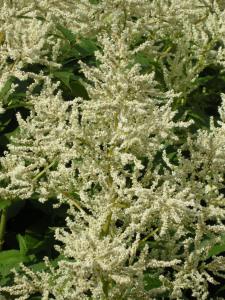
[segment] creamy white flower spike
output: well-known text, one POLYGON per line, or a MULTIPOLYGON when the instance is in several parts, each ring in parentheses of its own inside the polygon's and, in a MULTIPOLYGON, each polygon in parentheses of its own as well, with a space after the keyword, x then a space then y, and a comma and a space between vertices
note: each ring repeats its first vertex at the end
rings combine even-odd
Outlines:
MULTIPOLYGON (((220 242, 220 235, 225 229, 225 199, 224 194, 225 138, 224 97, 219 111, 221 120, 216 125, 212 119, 208 130, 200 130, 194 135, 190 134, 180 147, 176 129, 185 130, 192 122, 175 121, 176 113, 173 108, 174 100, 185 98, 195 86, 195 81, 201 71, 213 62, 223 67, 224 43, 224 11, 220 2, 204 0, 192 1, 156 1, 138 0, 96 1, 68 1, 53 8, 54 1, 49 1, 49 28, 38 20, 34 21, 34 47, 32 52, 27 45, 31 40, 30 32, 23 32, 20 47, 25 47, 20 60, 27 63, 33 50, 37 62, 43 52, 43 43, 49 40, 44 37, 53 23, 53 16, 62 15, 70 21, 69 28, 84 37, 95 35, 100 48, 95 54, 99 66, 92 67, 80 62, 85 78, 89 99, 76 98, 68 102, 64 100, 57 84, 46 78, 40 95, 27 94, 27 100, 33 107, 27 120, 18 115, 19 131, 8 146, 8 151, 1 160, 0 195, 3 200, 28 199, 35 193, 42 202, 55 198, 59 203, 66 202, 70 205, 66 229, 56 229, 55 238, 63 245, 56 247, 63 257, 55 270, 46 259, 49 272, 35 272, 24 266, 22 275, 15 271, 14 286, 0 288, 21 300, 27 299, 35 293, 40 293, 43 299, 71 300, 96 299, 138 299, 142 300, 163 298, 167 292, 170 299, 183 299, 184 291, 190 289, 192 296, 199 300, 207 300, 209 295, 208 286, 216 283, 213 276, 224 270, 224 257, 213 257, 210 263, 205 262, 212 246, 220 242), (134 58, 141 53, 152 58, 152 65, 157 64, 161 71, 160 77, 150 66, 148 72, 144 72, 134 58), (152 289, 145 288, 146 271, 159 283, 152 289), (168 146, 175 147, 178 157, 176 164, 169 158, 166 150, 168 146), (75 10, 65 10, 71 5, 75 10)), ((15 59, 21 52, 16 46, 7 48, 10 43, 10 29, 7 45, 1 47, 15 59)), ((33 4, 25 0, 20 8, 37 6, 47 11, 48 1, 33 4)), ((5 14, 11 16, 13 9, 4 4, 5 14)), ((24 20, 18 19, 20 31, 24 20)), ((36 12, 28 12, 33 16, 36 12)))

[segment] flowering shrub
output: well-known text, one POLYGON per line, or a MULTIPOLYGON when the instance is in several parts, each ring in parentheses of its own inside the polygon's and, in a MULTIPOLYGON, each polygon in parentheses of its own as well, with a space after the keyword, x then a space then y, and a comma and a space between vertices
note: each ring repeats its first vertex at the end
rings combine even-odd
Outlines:
POLYGON ((195 91, 204 94, 201 81, 211 79, 201 76, 204 71, 213 67, 219 69, 222 79, 225 62, 225 14, 223 2, 207 0, 189 1, 120 0, 92 1, 84 0, 56 2, 52 1, 23 1, 16 4, 5 0, 1 8, 2 36, 0 49, 1 61, 1 85, 3 90, 9 85, 7 92, 2 97, 2 115, 10 108, 10 99, 22 81, 27 80, 22 104, 29 108, 29 115, 25 117, 21 112, 17 112, 18 130, 11 138, 7 150, 1 158, 0 191, 2 202, 2 215, 16 201, 36 198, 43 203, 57 199, 56 208, 66 202, 68 208, 65 227, 55 228, 56 249, 60 255, 55 265, 47 257, 42 269, 21 265, 21 269, 15 270, 14 282, 9 286, 2 286, 0 290, 6 295, 20 299, 58 299, 210 299, 210 286, 220 284, 224 277, 225 225, 224 167, 225 163, 225 94, 221 95, 219 114, 212 117, 203 110, 204 119, 194 111, 196 98, 195 91), (76 80, 74 73, 65 69, 66 52, 68 47, 78 56, 83 90, 70 99, 66 97, 65 86, 72 91, 71 80, 76 80), (86 44, 95 51, 93 61, 85 61, 81 50, 86 44))

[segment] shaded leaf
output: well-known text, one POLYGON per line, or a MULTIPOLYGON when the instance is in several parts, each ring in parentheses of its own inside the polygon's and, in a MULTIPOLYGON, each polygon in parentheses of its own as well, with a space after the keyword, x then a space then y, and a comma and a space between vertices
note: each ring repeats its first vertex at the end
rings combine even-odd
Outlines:
POLYGON ((25 204, 25 201, 23 201, 19 200, 19 201, 12 202, 7 211, 7 219, 10 219, 14 217, 21 211, 25 204))
POLYGON ((56 28, 57 26, 57 28, 70 43, 74 43, 76 40, 76 35, 71 31, 67 28, 61 25, 62 24, 57 24, 56 28))
POLYGON ((19 247, 21 255, 26 255, 28 250, 28 249, 25 238, 20 234, 19 233, 16 237, 18 241, 19 245, 19 247))
POLYGON ((13 81, 14 83, 14 78, 12 77, 10 77, 6 82, 4 86, 0 91, 0 101, 4 102, 2 103, 5 104, 6 99, 7 101, 7 97, 6 97, 8 92, 10 91, 13 81))
POLYGON ((150 290, 154 288, 157 288, 161 286, 162 284, 160 280, 159 281, 159 276, 155 274, 147 273, 145 273, 144 276, 144 280, 145 290, 149 291, 150 290))
MULTIPOLYGON (((42 271, 48 269, 48 268, 44 262, 42 261, 31 265, 30 268, 33 270, 31 271, 37 272, 42 271)), ((63 255, 59 255, 58 257, 52 260, 50 260, 50 265, 55 268, 56 268, 58 264, 58 262, 66 258, 63 255)))
POLYGON ((207 120, 206 119, 203 115, 201 116, 200 114, 190 111, 188 112, 188 116, 192 117, 194 120, 198 120, 199 121, 203 124, 207 124, 207 120))
POLYGON ((213 256, 219 255, 220 254, 224 252, 225 252, 225 235, 222 235, 221 240, 222 241, 218 244, 215 244, 209 251, 207 257, 207 259, 213 256))
POLYGON ((10 206, 11 204, 11 202, 7 200, 3 200, 5 199, 1 200, 0 201, 0 210, 4 209, 5 208, 10 206))
POLYGON ((61 81, 64 85, 70 89, 71 89, 70 86, 70 81, 73 77, 74 79, 74 75, 71 70, 67 71, 55 71, 52 73, 54 76, 55 77, 61 81))
POLYGON ((88 93, 87 92, 84 86, 78 81, 71 81, 70 85, 71 87, 71 92, 73 97, 81 97, 85 99, 89 99, 88 93))
POLYGON ((93 55, 96 50, 98 50, 98 48, 96 44, 97 43, 92 40, 88 39, 86 39, 82 38, 76 46, 76 48, 80 53, 82 57, 89 56, 89 55, 93 55))
POLYGON ((32 261, 34 258, 34 256, 26 256, 22 254, 21 254, 20 250, 8 250, 0 252, 0 275, 4 277, 5 276, 6 276, 10 273, 11 269, 19 266, 19 264, 23 262, 24 263, 32 261))
POLYGON ((217 295, 224 291, 225 291, 225 285, 224 285, 218 289, 215 294, 217 295))

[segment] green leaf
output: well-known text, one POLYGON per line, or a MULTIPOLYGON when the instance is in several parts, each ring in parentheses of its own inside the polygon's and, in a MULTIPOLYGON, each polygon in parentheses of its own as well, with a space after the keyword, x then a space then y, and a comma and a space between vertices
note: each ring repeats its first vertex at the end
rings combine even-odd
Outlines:
POLYGON ((214 78, 213 76, 207 75, 209 76, 200 77, 196 78, 194 84, 198 85, 196 86, 203 85, 204 85, 214 78))
POLYGON ((18 108, 25 107, 23 108, 28 108, 28 109, 33 107, 34 106, 30 103, 23 101, 19 100, 21 99, 16 99, 17 98, 13 99, 10 99, 10 101, 7 106, 6 109, 6 110, 18 108))
POLYGON ((0 210, 4 209, 5 208, 10 206, 11 204, 11 202, 7 200, 0 200, 0 210))
POLYGON ((70 89, 70 80, 73 75, 71 72, 65 71, 54 71, 53 73, 54 77, 55 77, 61 81, 64 85, 70 89))
POLYGON ((32 271, 36 272, 43 271, 47 269, 46 264, 43 262, 39 262, 35 264, 34 264, 28 267, 33 270, 32 271))
POLYGON ((143 67, 148 67, 148 68, 153 65, 153 66, 158 67, 159 67, 159 64, 148 56, 144 54, 140 53, 137 53, 135 57, 135 62, 140 64, 143 67))
POLYGON ((74 48, 68 48, 68 46, 64 46, 66 47, 62 47, 61 51, 62 53, 61 60, 63 65, 70 63, 71 61, 75 61, 81 58, 80 52, 73 47, 74 48))
POLYGON ((177 152, 175 151, 167 154, 168 158, 172 161, 176 158, 177 154, 177 152))
POLYGON ((225 291, 225 285, 224 285, 218 289, 215 294, 216 295, 220 294, 221 292, 225 291))
POLYGON ((6 127, 11 121, 11 118, 8 118, 10 119, 0 121, 0 131, 3 131, 6 127))
MULTIPOLYGON (((44 262, 42 261, 40 262, 39 262, 30 266, 31 269, 35 272, 37 272, 45 270, 48 268, 44 262)), ((56 268, 58 264, 59 261, 64 259, 66 258, 62 255, 59 255, 58 257, 52 260, 50 260, 50 263, 52 267, 56 268)))
POLYGON ((162 284, 160 280, 159 281, 159 276, 154 274, 149 273, 145 273, 144 276, 144 280, 145 290, 149 291, 150 290, 154 288, 157 288, 161 286, 162 284))
POLYGON ((80 52, 81 56, 85 57, 86 56, 93 55, 96 50, 98 50, 98 48, 96 44, 97 43, 92 40, 88 39, 86 39, 82 38, 76 46, 75 48, 80 52))
POLYGON ((188 116, 192 117, 194 120, 198 120, 199 121, 203 124, 206 124, 207 123, 203 116, 202 116, 199 114, 195 113, 191 111, 189 111, 188 114, 188 116))
POLYGON ((19 245, 19 247, 21 255, 26 255, 28 250, 28 249, 25 238, 20 234, 17 234, 16 238, 17 238, 19 245))
POLYGON ((0 91, 0 101, 4 102, 3 103, 4 105, 6 103, 4 103, 7 99, 8 98, 5 98, 8 92, 10 91, 12 83, 13 83, 14 79, 13 77, 10 77, 6 82, 4 86, 0 91))
POLYGON ((219 255, 220 254, 224 252, 225 252, 225 235, 222 235, 221 238, 221 242, 219 244, 215 244, 209 251, 207 257, 207 259, 213 256, 219 255))
POLYGON ((6 138, 10 140, 11 137, 16 137, 16 134, 17 136, 20 131, 20 128, 18 127, 12 131, 7 133, 6 135, 5 133, 6 138))
POLYGON ((76 40, 76 35, 71 31, 65 27, 59 24, 58 23, 56 27, 70 43, 74 43, 76 40))
POLYGON ((33 253, 35 253, 39 251, 45 244, 45 241, 43 240, 39 237, 35 237, 34 235, 30 234, 26 234, 25 233, 24 238, 26 244, 27 250, 33 253))
POLYGON ((84 86, 78 81, 71 81, 70 85, 71 87, 71 92, 73 97, 81 97, 85 99, 89 99, 88 93, 87 92, 84 86))
POLYGON ((72 80, 76 80, 80 78, 74 75, 72 70, 70 69, 66 70, 65 68, 64 71, 54 71, 52 72, 53 76, 61 81, 65 86, 71 90, 70 81, 72 80))
POLYGON ((26 256, 21 254, 20 250, 8 250, 0 252, 0 275, 4 277, 10 274, 11 269, 12 269, 19 266, 20 263, 25 263, 33 261, 34 257, 35 256, 26 256))

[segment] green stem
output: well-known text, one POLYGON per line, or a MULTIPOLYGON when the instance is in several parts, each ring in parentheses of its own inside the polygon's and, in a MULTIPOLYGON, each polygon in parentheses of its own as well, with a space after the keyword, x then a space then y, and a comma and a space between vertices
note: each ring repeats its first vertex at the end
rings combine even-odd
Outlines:
POLYGON ((39 173, 33 178, 33 181, 36 181, 37 180, 49 169, 56 163, 56 160, 53 161, 53 162, 48 165, 39 173))
POLYGON ((140 243, 139 241, 140 245, 142 245, 151 237, 160 229, 158 228, 156 228, 156 229, 150 232, 146 237, 141 240, 140 239, 140 243))
POLYGON ((74 205, 75 206, 76 206, 78 210, 85 212, 84 210, 80 205, 76 199, 73 198, 75 197, 73 197, 67 192, 62 192, 63 195, 71 200, 72 200, 72 201, 74 205))
POLYGON ((0 224, 0 251, 2 250, 4 242, 5 231, 6 227, 7 215, 7 209, 5 208, 3 209, 2 210, 0 224))

